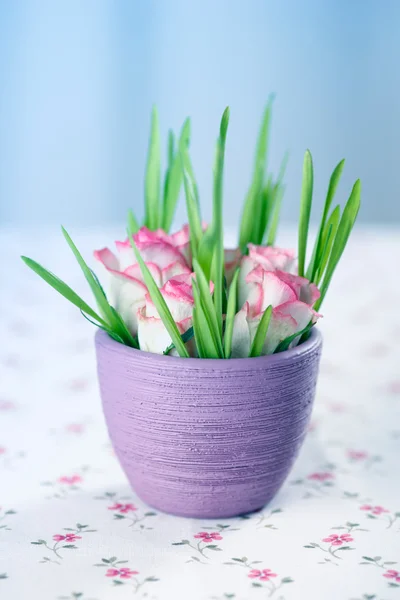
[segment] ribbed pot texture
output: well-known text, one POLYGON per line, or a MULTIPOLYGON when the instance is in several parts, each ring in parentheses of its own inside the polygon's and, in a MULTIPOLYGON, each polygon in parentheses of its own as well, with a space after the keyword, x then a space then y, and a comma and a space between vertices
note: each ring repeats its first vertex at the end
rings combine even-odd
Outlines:
POLYGON ((202 518, 230 517, 259 509, 271 500, 283 484, 299 451, 307 430, 315 393, 322 342, 320 333, 314 328, 309 339, 298 347, 276 355, 243 359, 185 359, 142 352, 120 344, 101 331, 95 334, 100 388, 106 422, 116 454, 134 491, 151 506, 171 514, 202 518))

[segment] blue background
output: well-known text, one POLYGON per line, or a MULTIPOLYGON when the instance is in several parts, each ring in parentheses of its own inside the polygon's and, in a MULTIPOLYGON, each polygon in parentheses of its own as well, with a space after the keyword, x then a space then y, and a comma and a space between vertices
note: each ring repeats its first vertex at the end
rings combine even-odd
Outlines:
MULTIPOLYGON (((84 225, 122 221, 131 205, 140 217, 143 204, 143 175, 151 105, 158 104, 164 139, 169 125, 178 130, 185 116, 193 116, 193 158, 207 218, 210 211, 211 172, 214 145, 220 116, 227 103, 231 108, 225 191, 226 224, 236 226, 250 175, 257 129, 263 107, 270 92, 276 92, 270 163, 275 172, 286 149, 290 151, 284 219, 297 220, 303 152, 308 147, 312 150, 315 168, 315 205, 320 209, 331 170, 343 155, 348 160, 339 193, 343 201, 356 177, 363 180, 363 206, 359 219, 371 223, 400 221, 398 189, 400 122, 400 3, 396 0, 292 0, 267 1, 205 0, 133 1, 113 0, 0 0, 0 223, 37 224, 46 222, 84 225)), ((181 202, 178 218, 184 220, 184 206, 181 202)))

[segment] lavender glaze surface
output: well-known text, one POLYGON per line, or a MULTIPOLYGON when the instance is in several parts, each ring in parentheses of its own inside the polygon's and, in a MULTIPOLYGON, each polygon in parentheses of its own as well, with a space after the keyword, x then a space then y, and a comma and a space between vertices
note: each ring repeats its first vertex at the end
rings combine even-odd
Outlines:
POLYGON ((100 389, 106 422, 115 451, 133 489, 148 504, 160 510, 177 515, 202 518, 228 517, 253 511, 262 507, 275 495, 287 477, 302 444, 308 425, 314 399, 322 344, 321 334, 314 328, 309 339, 299 347, 271 356, 243 359, 186 359, 152 354, 133 349, 114 341, 105 332, 97 331, 96 346, 100 389))

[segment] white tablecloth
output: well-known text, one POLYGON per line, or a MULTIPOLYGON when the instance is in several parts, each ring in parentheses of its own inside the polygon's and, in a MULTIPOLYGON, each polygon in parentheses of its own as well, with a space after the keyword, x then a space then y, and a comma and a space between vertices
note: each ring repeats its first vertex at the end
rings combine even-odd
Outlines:
MULTIPOLYGON (((309 433, 296 465, 278 496, 261 513, 212 522, 179 518, 156 512, 138 499, 128 485, 108 440, 97 388, 93 342, 94 329, 81 315, 25 268, 17 255, 24 253, 43 262, 81 292, 87 287, 61 236, 35 230, 25 233, 1 232, 0 361, 0 598, 6 600, 121 600, 140 597, 155 600, 315 600, 390 600, 400 597, 400 348, 400 278, 398 272, 400 244, 398 231, 358 232, 346 253, 323 309, 324 350, 315 408, 309 433)), ((85 253, 110 241, 110 232, 97 232, 73 236, 85 253)))

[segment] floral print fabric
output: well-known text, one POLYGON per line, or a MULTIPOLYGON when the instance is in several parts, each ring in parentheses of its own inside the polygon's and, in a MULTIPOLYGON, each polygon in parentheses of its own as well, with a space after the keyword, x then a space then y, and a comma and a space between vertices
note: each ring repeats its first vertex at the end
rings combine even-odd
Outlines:
MULTIPOLYGON (((394 600, 400 597, 400 479, 398 461, 400 450, 400 311, 400 279, 394 275, 388 256, 400 255, 399 234, 356 233, 333 283, 319 325, 325 338, 316 403, 307 438, 292 473, 276 498, 259 512, 233 519, 209 520, 184 519, 163 514, 144 504, 129 487, 108 440, 97 387, 92 325, 19 263, 18 255, 25 249, 63 277, 86 298, 90 297, 67 248, 54 236, 15 235, 3 231, 0 240, 2 293, 0 297, 0 485, 0 598, 11 600, 119 600, 137 598, 151 600, 321 600, 394 600), (377 292, 367 275, 372 269, 380 274, 385 295, 385 311, 376 311, 377 292)), ((86 256, 112 232, 101 231, 76 238, 86 256)), ((282 244, 293 246, 290 232, 282 244)))

